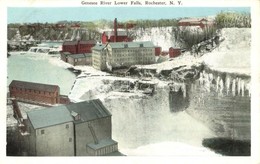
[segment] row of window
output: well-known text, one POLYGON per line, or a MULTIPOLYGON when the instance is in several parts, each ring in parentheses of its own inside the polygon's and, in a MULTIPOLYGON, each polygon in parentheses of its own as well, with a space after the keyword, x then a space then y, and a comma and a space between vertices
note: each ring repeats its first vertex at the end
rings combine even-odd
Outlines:
POLYGON ((49 95, 53 95, 53 93, 51 92, 42 91, 38 91, 30 89, 25 89, 21 88, 11 87, 11 90, 15 91, 19 91, 31 93, 35 93, 47 95, 48 94, 49 95))
POLYGON ((115 58, 111 60, 114 61, 122 61, 120 62, 126 61, 130 61, 134 63, 141 61, 146 61, 155 59, 152 57, 147 57, 139 58, 141 57, 135 58, 131 57, 133 58, 115 58))
POLYGON ((121 49, 115 49, 112 51, 117 53, 118 51, 119 53, 126 52, 135 52, 136 53, 141 51, 146 52, 153 52, 154 49, 127 49, 129 50, 121 49))
POLYGON ((130 56, 154 56, 154 54, 152 53, 140 53, 142 54, 138 53, 122 53, 118 54, 113 54, 114 57, 130 56))

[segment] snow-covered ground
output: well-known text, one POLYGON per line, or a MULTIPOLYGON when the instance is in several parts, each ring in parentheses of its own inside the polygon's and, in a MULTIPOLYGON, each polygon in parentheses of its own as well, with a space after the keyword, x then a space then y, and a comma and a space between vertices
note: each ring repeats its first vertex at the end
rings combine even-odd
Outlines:
MULTIPOLYGON (((223 72, 245 74, 250 75, 250 60, 251 38, 251 28, 225 28, 221 30, 221 37, 224 38, 224 41, 220 43, 219 47, 201 57, 196 57, 188 52, 185 53, 181 56, 162 63, 143 66, 138 66, 144 68, 155 68, 159 73, 162 69, 167 70, 184 65, 189 66, 195 65, 203 62, 207 65, 212 69, 223 72)), ((143 40, 154 38, 158 38, 162 37, 161 33, 157 32, 160 28, 152 28, 150 33, 141 37, 140 39, 143 40)), ((169 47, 169 45, 175 44, 169 40, 162 42, 162 47, 169 47)), ((171 33, 167 33, 167 29, 165 29, 167 37, 171 33)), ((155 44, 155 40, 153 40, 155 44)))
POLYGON ((148 144, 150 145, 141 146, 135 149, 121 149, 120 151, 124 154, 126 154, 130 156, 136 156, 140 155, 147 156, 173 156, 171 155, 178 156, 222 156, 211 151, 206 148, 194 146, 191 146, 191 145, 179 142, 160 142, 162 143, 148 144))
POLYGON ((207 54, 202 57, 203 61, 212 69, 217 70, 222 72, 239 73, 250 75, 250 70, 251 66, 250 62, 251 38, 251 28, 226 28, 221 30, 221 34, 225 39, 220 45, 219 47, 214 50, 210 53, 207 54))

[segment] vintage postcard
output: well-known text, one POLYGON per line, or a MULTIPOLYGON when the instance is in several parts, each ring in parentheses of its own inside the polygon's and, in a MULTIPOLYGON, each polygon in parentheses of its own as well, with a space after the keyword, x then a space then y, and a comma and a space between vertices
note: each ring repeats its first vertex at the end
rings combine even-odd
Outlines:
MULTIPOLYGON (((2 12, 5 17, 2 24, 1 52, 4 70, 1 80, 3 119, 2 127, 4 132, 3 139, 3 161, 9 163, 19 161, 19 157, 33 157, 24 161, 34 162, 41 157, 64 157, 81 156, 80 160, 94 162, 98 161, 140 163, 143 159, 145 162, 158 163, 163 159, 173 162, 200 162, 260 163, 259 150, 259 84, 258 47, 259 34, 256 30, 259 26, 258 18, 260 3, 256 0, 249 2, 243 0, 233 1, 229 0, 225 1, 154 0, 125 1, 121 0, 96 0, 84 1, 54 0, 14 1, 3 2, 2 12)), ((49 158, 40 158, 44 160, 53 160, 49 158)), ((67 162, 76 158, 69 158, 67 162)))

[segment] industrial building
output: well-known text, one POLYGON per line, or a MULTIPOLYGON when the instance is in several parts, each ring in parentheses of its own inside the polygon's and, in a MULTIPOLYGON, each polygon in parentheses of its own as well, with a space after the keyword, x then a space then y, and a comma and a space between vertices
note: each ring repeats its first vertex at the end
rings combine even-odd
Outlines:
POLYGON ((29 155, 36 156, 100 156, 107 155, 114 152, 118 152, 118 143, 112 139, 111 113, 105 108, 100 100, 96 99, 67 105, 58 106, 41 110, 31 111, 27 113, 27 124, 28 138, 29 142, 27 147, 29 155))
POLYGON ((80 54, 68 54, 67 57, 67 62, 72 65, 74 66, 81 65, 92 65, 92 54, 90 53, 84 53, 80 54))
POLYGON ((127 29, 132 28, 136 25, 132 24, 118 24, 117 19, 118 18, 115 18, 114 23, 114 27, 113 31, 104 31, 102 34, 102 39, 101 37, 102 43, 103 44, 105 44, 111 42, 131 42, 132 40, 129 36, 128 38, 128 34, 126 30, 118 30, 120 27, 121 29, 125 28, 127 29))
POLYGON ((93 46, 92 52, 93 50, 93 58, 92 63, 93 67, 100 70, 104 70, 106 69, 111 70, 115 68, 129 67, 129 66, 141 64, 142 65, 155 63, 155 48, 152 42, 148 41, 144 42, 117 42, 109 43, 106 45, 98 45, 94 47, 93 46))
POLYGON ((60 94, 60 89, 58 85, 54 85, 37 83, 22 81, 14 80, 10 83, 9 87, 10 97, 16 99, 20 101, 35 103, 42 104, 52 104, 68 103, 70 102, 67 96, 61 95, 60 94))
POLYGON ((80 41, 65 41, 62 46, 62 52, 70 52, 72 54, 88 53, 92 53, 91 48, 96 45, 97 42, 94 40, 82 41, 82 40, 80 41))

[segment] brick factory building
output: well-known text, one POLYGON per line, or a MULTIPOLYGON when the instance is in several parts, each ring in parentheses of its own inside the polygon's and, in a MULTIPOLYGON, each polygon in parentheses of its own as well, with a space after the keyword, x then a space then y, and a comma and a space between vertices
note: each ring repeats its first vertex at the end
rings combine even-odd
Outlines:
POLYGON ((155 56, 160 56, 161 52, 162 52, 162 48, 158 46, 156 46, 155 49, 155 56))
MULTIPOLYGON (((60 102, 60 89, 58 85, 43 84, 39 83, 28 82, 22 81, 14 80, 10 83, 9 87, 10 97, 12 98, 16 98, 16 99, 21 101, 38 103, 47 104, 59 104, 60 102)), ((69 102, 68 98, 64 98, 67 96, 62 96, 62 102, 69 102)))
POLYGON ((118 24, 117 19, 118 18, 115 18, 114 23, 114 27, 113 31, 106 31, 102 33, 102 44, 105 44, 109 42, 131 42, 132 40, 132 39, 128 37, 128 35, 127 31, 123 30, 120 30, 119 32, 118 28, 124 28, 124 26, 126 26, 125 28, 132 28, 136 25, 132 24, 128 24, 124 25, 122 24, 118 24))
POLYGON ((70 52, 72 54, 89 53, 92 53, 91 48, 95 46, 97 42, 94 40, 90 40, 86 41, 65 41, 62 46, 62 52, 70 52))

